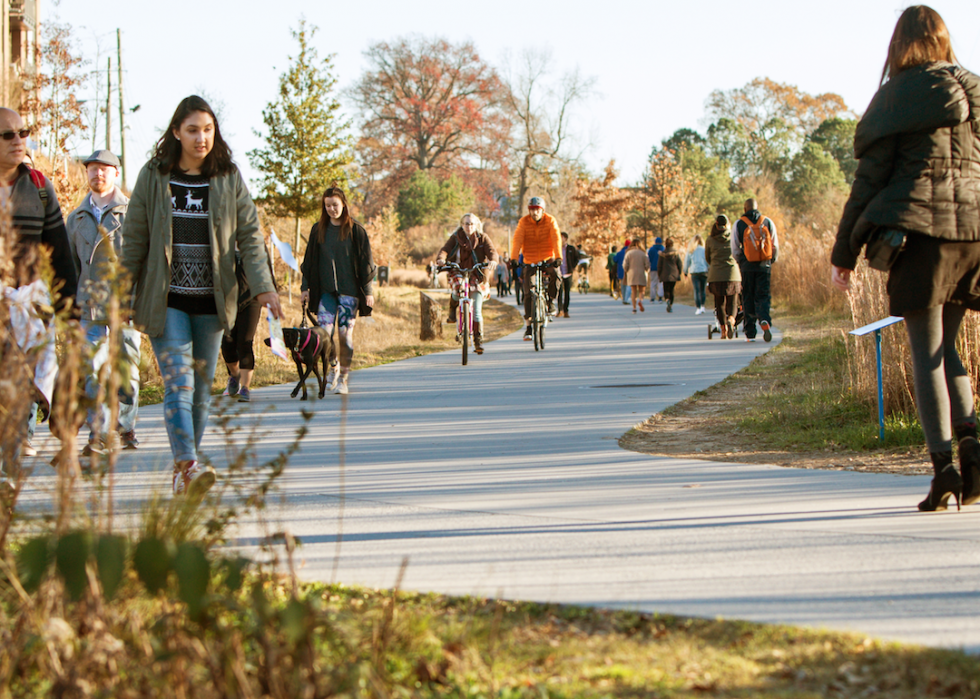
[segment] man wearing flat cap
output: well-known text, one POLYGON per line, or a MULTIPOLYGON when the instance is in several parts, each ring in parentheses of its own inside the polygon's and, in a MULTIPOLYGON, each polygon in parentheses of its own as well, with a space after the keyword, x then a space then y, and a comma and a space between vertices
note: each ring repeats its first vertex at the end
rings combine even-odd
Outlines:
MULTIPOLYGON (((93 347, 93 364, 85 387, 90 399, 98 393, 98 374, 107 357, 106 339, 108 335, 106 310, 112 288, 111 280, 123 240, 123 227, 129 200, 115 184, 120 172, 120 160, 110 150, 98 150, 83 161, 90 191, 78 208, 70 213, 66 221, 72 256, 78 278, 77 302, 87 340, 93 347)), ((120 383, 118 428, 122 448, 135 449, 138 444, 135 433, 139 394, 140 333, 127 324, 123 325, 120 352, 128 367, 127 374, 120 383)), ((108 443, 109 411, 105 405, 98 411, 90 411, 88 418, 90 433, 88 444, 83 450, 83 456, 102 451, 108 443)))

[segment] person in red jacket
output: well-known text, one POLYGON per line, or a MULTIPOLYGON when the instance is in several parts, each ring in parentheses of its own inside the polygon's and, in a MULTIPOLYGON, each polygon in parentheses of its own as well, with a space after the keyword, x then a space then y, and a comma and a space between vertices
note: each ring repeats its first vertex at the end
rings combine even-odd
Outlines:
MULTIPOLYGON (((543 200, 539 197, 532 197, 528 204, 528 214, 520 219, 512 240, 510 256, 516 260, 522 253, 524 265, 534 264, 544 261, 561 262, 563 256, 559 227, 554 217, 545 213, 543 200)), ((524 336, 524 340, 532 340, 532 331, 530 323, 533 312, 529 290, 533 275, 524 273, 522 277, 525 307, 525 317, 528 322, 524 336)), ((556 267, 550 267, 545 270, 548 281, 547 293, 549 314, 555 314, 555 299, 558 293, 558 280, 556 267)))

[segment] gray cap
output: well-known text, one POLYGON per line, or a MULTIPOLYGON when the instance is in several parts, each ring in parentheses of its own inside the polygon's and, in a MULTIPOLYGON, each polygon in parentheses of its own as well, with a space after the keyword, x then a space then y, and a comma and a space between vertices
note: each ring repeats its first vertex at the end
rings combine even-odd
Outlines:
POLYGON ((104 149, 96 151, 83 161, 84 166, 93 163, 98 163, 113 166, 120 169, 121 165, 119 158, 109 150, 104 149))
POLYGON ((538 207, 541 208, 545 208, 543 199, 539 197, 532 197, 528 203, 528 208, 538 207))

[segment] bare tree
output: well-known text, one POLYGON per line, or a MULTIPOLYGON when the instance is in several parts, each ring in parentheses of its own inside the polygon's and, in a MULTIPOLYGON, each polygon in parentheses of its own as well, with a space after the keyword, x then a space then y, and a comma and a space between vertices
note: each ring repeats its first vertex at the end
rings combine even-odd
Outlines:
POLYGON ((567 153, 573 136, 571 125, 574 108, 594 93, 595 78, 582 76, 577 68, 558 77, 554 76, 552 56, 550 50, 526 49, 520 56, 507 80, 507 106, 517 132, 511 141, 517 181, 517 212, 523 211, 528 192, 537 179, 550 180, 561 165, 569 163, 578 157, 567 153))

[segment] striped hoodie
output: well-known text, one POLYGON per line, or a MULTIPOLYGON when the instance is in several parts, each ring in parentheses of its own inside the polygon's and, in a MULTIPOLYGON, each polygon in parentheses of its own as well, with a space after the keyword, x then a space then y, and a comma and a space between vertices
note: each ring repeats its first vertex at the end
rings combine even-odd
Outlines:
MULTIPOLYGON (((60 292, 62 298, 74 298, 77 285, 77 276, 71 257, 70 247, 60 206, 52 183, 38 171, 33 171, 40 184, 35 184, 32 178, 32 171, 25 163, 18 167, 18 175, 11 188, 10 195, 10 212, 12 225, 18 237, 15 263, 27 256, 29 249, 44 244, 49 250, 56 283, 60 281, 63 285, 60 292), (46 197, 42 199, 41 192, 42 187, 46 193, 46 197)), ((19 280, 22 285, 33 282, 38 276, 36 261, 25 272, 26 278, 19 280)))

